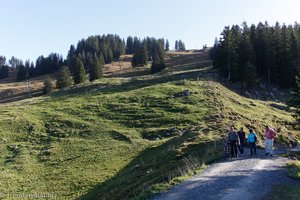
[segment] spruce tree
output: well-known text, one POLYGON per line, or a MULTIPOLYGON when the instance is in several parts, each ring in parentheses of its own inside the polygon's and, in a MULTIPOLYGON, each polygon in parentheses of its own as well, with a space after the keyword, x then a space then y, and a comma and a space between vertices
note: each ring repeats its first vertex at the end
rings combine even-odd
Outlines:
POLYGON ((161 71, 160 66, 160 59, 158 55, 157 51, 155 51, 153 56, 152 58, 151 73, 156 73, 160 71, 161 71))
POLYGON ((2 65, 4 66, 0 66, 0 79, 7 78, 9 75, 9 67, 6 65, 2 65))
POLYGON ((152 57, 152 61, 151 70, 152 73, 156 73, 163 70, 166 66, 165 67, 164 52, 163 47, 161 47, 159 43, 156 43, 155 46, 154 53, 152 57))
POLYGON ((56 81, 56 84, 57 88, 62 89, 60 88, 65 88, 71 86, 73 84, 73 80, 70 73, 69 68, 66 66, 62 66, 58 73, 56 81))
POLYGON ((6 63, 6 57, 1 55, 0 58, 0 66, 4 66, 6 63))
POLYGON ((68 58, 67 65, 71 73, 75 73, 75 69, 77 57, 76 54, 71 54, 73 55, 68 55, 68 58))
POLYGON ((93 64, 91 65, 89 77, 90 81, 93 81, 102 77, 103 73, 102 67, 103 69, 103 64, 98 58, 96 54, 96 52, 93 56, 93 64))
POLYGON ((255 58, 253 47, 251 43, 250 38, 251 35, 250 30, 247 25, 244 21, 243 28, 243 32, 241 38, 241 40, 237 43, 239 43, 238 52, 239 62, 238 73, 237 71, 238 78, 241 83, 243 89, 246 89, 253 86, 255 82, 257 77, 256 78, 255 58))
POLYGON ((113 60, 113 52, 111 48, 108 48, 106 54, 106 63, 111 63, 113 60))
POLYGON ((84 66, 80 58, 77 58, 76 61, 75 67, 75 71, 73 76, 74 82, 75 84, 84 83, 86 80, 86 72, 84 68, 84 66))
POLYGON ((143 66, 147 64, 148 58, 146 43, 143 44, 145 45, 141 45, 137 51, 133 54, 132 62, 132 66, 135 67, 139 66, 143 66))
POLYGON ((34 64, 35 63, 31 62, 28 72, 28 76, 30 77, 34 77, 36 74, 36 70, 34 66, 34 64))
MULTIPOLYGON (((291 97, 289 101, 289 106, 293 107, 295 108, 294 112, 295 116, 298 126, 299 126, 299 125, 300 123, 300 76, 298 76, 295 78, 296 82, 295 86, 292 88, 291 93, 291 97)), ((300 128, 300 127, 298 127, 299 128, 300 128)))
POLYGON ((178 51, 179 49, 178 41, 176 39, 175 44, 175 50, 178 51))
POLYGON ((181 51, 185 51, 186 49, 185 50, 185 45, 180 39, 178 42, 178 50, 181 51))
POLYGON ((126 54, 133 54, 134 50, 133 43, 133 39, 130 35, 127 39, 126 46, 126 54))
POLYGON ((24 65, 20 65, 19 67, 18 65, 17 78, 16 80, 18 81, 22 81, 26 79, 27 77, 27 71, 24 65))
POLYGON ((165 51, 169 51, 169 42, 170 41, 166 40, 165 49, 165 51))

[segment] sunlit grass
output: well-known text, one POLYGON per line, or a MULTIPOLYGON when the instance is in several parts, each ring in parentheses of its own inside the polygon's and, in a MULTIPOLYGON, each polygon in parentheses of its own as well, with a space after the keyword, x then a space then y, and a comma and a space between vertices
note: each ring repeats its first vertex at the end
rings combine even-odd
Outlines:
MULTIPOLYGON (((3 194, 14 193, 54 193, 58 199, 72 199, 76 198, 89 199, 122 199, 143 198, 152 195, 180 182, 190 175, 202 169, 205 163, 209 163, 219 158, 222 152, 222 147, 218 140, 226 134, 226 128, 232 124, 238 126, 252 125, 260 136, 264 123, 269 123, 275 127, 281 127, 285 130, 289 129, 293 119, 290 113, 270 107, 268 102, 247 99, 226 88, 221 84, 205 78, 205 73, 211 70, 206 63, 202 66, 186 66, 180 71, 178 66, 173 74, 171 69, 159 74, 132 78, 106 78, 92 83, 88 83, 65 90, 58 91, 49 96, 36 99, 30 102, 26 100, 0 107, 0 190, 3 194), (191 91, 191 96, 182 96, 183 89, 191 91)), ((283 133, 282 140, 287 137, 283 133)), ((290 131, 298 137, 294 131, 290 131)))

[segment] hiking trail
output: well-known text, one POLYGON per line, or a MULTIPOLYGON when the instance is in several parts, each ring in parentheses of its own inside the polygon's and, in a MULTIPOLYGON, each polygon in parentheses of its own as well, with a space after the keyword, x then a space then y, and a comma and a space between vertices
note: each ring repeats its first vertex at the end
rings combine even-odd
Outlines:
POLYGON ((273 157, 266 156, 264 150, 258 148, 257 155, 249 156, 249 149, 244 149, 246 150, 243 156, 236 159, 232 159, 222 162, 215 163, 210 166, 201 173, 186 181, 172 188, 167 192, 160 194, 153 198, 153 200, 213 200, 218 199, 225 200, 240 199, 244 200, 257 199, 266 199, 271 191, 273 186, 284 183, 289 184, 300 184, 294 180, 290 179, 287 175, 287 172, 284 166, 288 158, 282 157, 280 155, 285 152, 281 150, 275 150, 273 157))

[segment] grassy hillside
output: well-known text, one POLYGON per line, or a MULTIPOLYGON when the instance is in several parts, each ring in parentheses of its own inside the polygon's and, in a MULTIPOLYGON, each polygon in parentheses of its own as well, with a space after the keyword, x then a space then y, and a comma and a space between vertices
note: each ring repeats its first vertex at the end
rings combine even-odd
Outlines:
MULTIPOLYGON (((272 105, 284 105, 276 102, 247 99, 230 90, 218 82, 214 72, 209 65, 209 60, 198 64, 175 66, 157 75, 148 75, 129 78, 106 78, 96 82, 74 87, 54 93, 50 96, 16 102, 0 106, 0 190, 3 194, 14 193, 52 193, 59 199, 129 199, 145 197, 181 181, 178 177, 193 173, 200 169, 205 164, 213 161, 221 156, 222 148, 219 140, 226 132, 226 126, 233 124, 239 126, 251 125, 260 135, 264 125, 268 123, 277 128, 281 128, 281 134, 279 140, 287 143, 291 140, 299 140, 299 134, 291 129, 293 119, 289 113, 272 105), (183 89, 191 92, 191 96, 184 96, 183 89)), ((150 70, 142 68, 137 70, 150 70)))

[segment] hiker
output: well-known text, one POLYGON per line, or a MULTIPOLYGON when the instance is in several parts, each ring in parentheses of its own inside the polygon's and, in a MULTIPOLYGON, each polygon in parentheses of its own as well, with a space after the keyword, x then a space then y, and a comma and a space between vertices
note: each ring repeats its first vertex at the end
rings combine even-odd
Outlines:
POLYGON ((245 132, 243 131, 243 127, 241 127, 237 134, 238 134, 240 142, 240 146, 239 144, 238 148, 240 152, 240 154, 243 154, 244 152, 245 138, 245 132))
POLYGON ((231 158, 237 158, 237 146, 240 145, 239 137, 237 133, 235 131, 233 126, 231 126, 228 134, 228 140, 230 145, 231 151, 231 158))
POLYGON ((257 138, 256 140, 256 135, 254 131, 252 130, 254 129, 249 129, 249 133, 247 139, 248 142, 250 147, 250 154, 253 155, 253 152, 256 156, 256 142, 257 138))
POLYGON ((266 154, 264 155, 268 155, 273 156, 273 142, 274 138, 278 133, 273 129, 268 126, 265 126, 265 146, 266 154))

